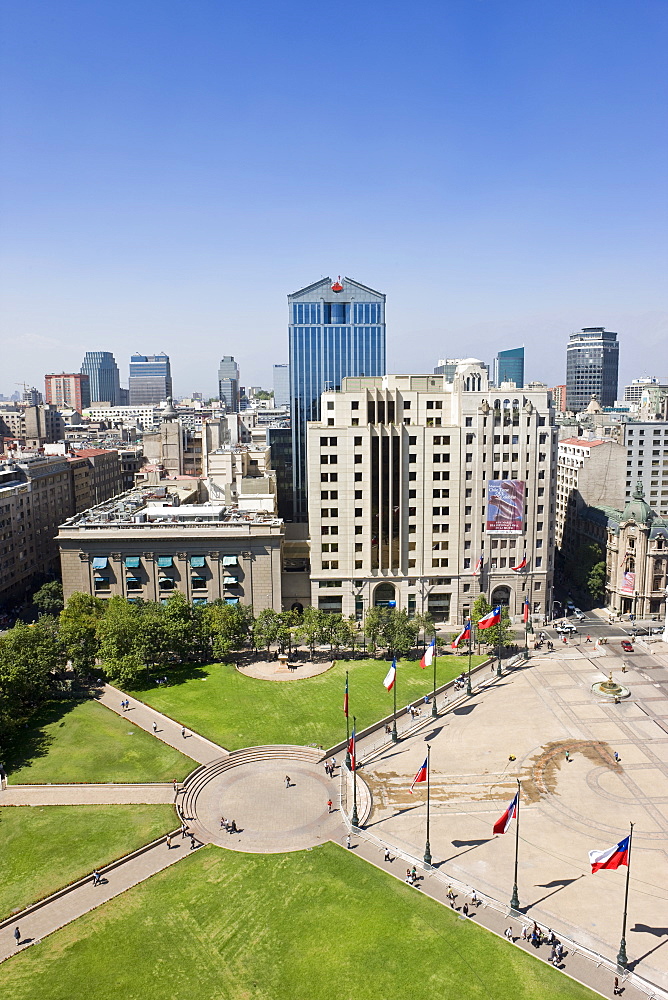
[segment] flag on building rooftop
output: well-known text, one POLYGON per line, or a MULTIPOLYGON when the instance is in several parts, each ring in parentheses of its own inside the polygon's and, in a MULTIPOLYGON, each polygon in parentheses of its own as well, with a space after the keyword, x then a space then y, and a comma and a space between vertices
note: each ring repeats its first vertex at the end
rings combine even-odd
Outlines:
POLYGON ((628 866, 629 844, 630 838, 626 837, 616 845, 606 851, 589 851, 589 858, 592 868, 592 874, 601 869, 616 869, 622 865, 628 866))
POLYGON ((519 790, 513 798, 505 812, 493 826, 493 834, 504 834, 508 829, 513 818, 516 818, 519 800, 519 790))

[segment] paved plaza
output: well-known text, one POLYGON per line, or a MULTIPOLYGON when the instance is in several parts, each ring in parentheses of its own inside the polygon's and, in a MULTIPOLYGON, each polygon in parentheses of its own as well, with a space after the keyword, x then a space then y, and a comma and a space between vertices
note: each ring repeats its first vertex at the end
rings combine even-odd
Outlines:
POLYGON ((374 806, 366 828, 380 838, 420 858, 425 848, 426 785, 419 785, 409 794, 410 783, 425 757, 425 742, 431 744, 431 850, 438 868, 498 900, 510 900, 513 880, 514 825, 506 836, 492 836, 492 826, 515 794, 517 777, 522 781, 519 899, 528 916, 613 959, 619 947, 626 868, 590 874, 588 850, 609 848, 627 835, 630 821, 635 822, 627 940, 629 959, 638 973, 668 988, 668 789, 668 651, 654 656, 638 651, 624 661, 611 645, 594 650, 589 645, 534 657, 413 736, 367 760, 362 772, 372 791, 374 806), (631 690, 631 697, 617 704, 600 699, 590 689, 610 671, 631 690))

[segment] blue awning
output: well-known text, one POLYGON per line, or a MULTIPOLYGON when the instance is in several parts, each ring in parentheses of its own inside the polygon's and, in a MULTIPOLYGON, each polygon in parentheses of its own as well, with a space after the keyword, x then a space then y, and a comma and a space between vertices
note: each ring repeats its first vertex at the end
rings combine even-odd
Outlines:
POLYGON ((101 570, 106 568, 108 564, 108 557, 94 557, 93 562, 93 570, 101 570))
POLYGON ((205 557, 201 555, 190 556, 190 563, 191 567, 196 568, 201 568, 205 566, 205 557))
POLYGON ((232 605, 235 605, 239 603, 239 598, 237 597, 229 597, 225 598, 225 603, 232 605))
POLYGON ((167 556, 159 556, 157 561, 159 568, 168 568, 173 566, 173 556, 169 555, 167 556))
POLYGON ((124 561, 126 568, 130 568, 134 569, 139 568, 140 564, 140 558, 137 556, 127 556, 124 561))
POLYGON ((222 561, 224 566, 232 566, 238 564, 238 555, 224 555, 222 561))
POLYGON ((136 576, 126 576, 126 582, 140 582, 140 578, 136 576))
POLYGON ((224 586, 234 586, 238 585, 238 581, 237 577, 229 576, 224 578, 224 586))
POLYGON ((192 601, 193 605, 197 605, 206 604, 207 602, 207 598, 205 597, 196 597, 192 599, 192 601))

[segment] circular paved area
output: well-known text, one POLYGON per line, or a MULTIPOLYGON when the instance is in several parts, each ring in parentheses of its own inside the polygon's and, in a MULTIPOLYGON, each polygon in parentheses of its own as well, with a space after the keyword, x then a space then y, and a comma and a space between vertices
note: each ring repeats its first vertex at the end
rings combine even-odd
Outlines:
POLYGON ((283 667, 275 660, 249 663, 238 667, 239 672, 258 679, 277 681, 291 681, 316 676, 325 672, 333 666, 332 661, 319 662, 299 661, 296 669, 288 669, 283 667))
POLYGON ((306 849, 331 839, 341 840, 345 833, 338 807, 339 778, 331 779, 326 776, 322 764, 278 759, 243 764, 232 768, 211 779, 199 793, 196 803, 196 819, 202 838, 223 847, 249 852, 276 853, 306 849), (241 833, 230 835, 220 827, 221 814, 228 820, 234 819, 241 833), (331 797, 335 812, 328 814, 327 802, 331 797), (286 789, 285 780, 286 772, 291 776, 291 787, 286 789))

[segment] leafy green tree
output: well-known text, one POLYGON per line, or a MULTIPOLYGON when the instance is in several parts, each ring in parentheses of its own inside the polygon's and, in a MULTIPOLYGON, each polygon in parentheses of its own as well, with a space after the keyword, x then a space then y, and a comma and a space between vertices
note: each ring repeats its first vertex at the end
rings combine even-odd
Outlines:
POLYGON ((97 627, 106 610, 106 603, 101 599, 85 593, 73 593, 59 616, 59 635, 67 657, 76 673, 84 673, 92 669, 96 660, 98 648, 97 627))
POLYGON ((488 602, 484 594, 480 594, 474 603, 471 612, 471 618, 473 623, 477 625, 478 621, 491 610, 491 606, 488 602))
POLYGON ((117 658, 109 659, 105 661, 105 671, 110 680, 124 689, 131 688, 137 684, 145 669, 144 663, 138 653, 128 653, 117 658))
POLYGON ((325 630, 327 613, 311 606, 309 606, 304 609, 297 626, 297 635, 298 641, 309 646, 310 654, 312 660, 315 654, 315 646, 324 641, 323 637, 325 630))
POLYGON ((501 619, 500 623, 485 630, 479 634, 479 641, 486 642, 495 648, 508 646, 515 642, 515 636, 510 619, 508 609, 502 606, 501 613, 501 619))
POLYGON ((387 626, 387 620, 389 613, 388 609, 381 607, 373 606, 367 609, 364 620, 364 629, 368 642, 368 648, 374 654, 379 646, 385 645, 385 630, 387 626))
POLYGON ((600 601, 605 595, 606 575, 606 565, 603 560, 593 565, 587 577, 587 589, 593 601, 596 602, 600 601))
POLYGON ((419 627, 415 619, 410 619, 406 610, 391 609, 387 615, 383 632, 385 642, 391 655, 399 657, 406 657, 416 645, 419 632, 419 627))
POLYGON ((50 614, 55 615, 60 613, 63 609, 64 604, 62 583, 56 580, 45 583, 32 597, 33 602, 42 614, 50 614))
POLYGON ((97 628, 98 648, 98 655, 106 669, 106 664, 112 661, 117 661, 126 655, 136 653, 141 645, 141 623, 143 603, 131 603, 119 596, 108 600, 104 616, 98 622, 97 628))
POLYGON ((214 659, 218 661, 226 661, 232 651, 241 649, 245 644, 253 624, 252 610, 249 606, 229 604, 220 599, 203 607, 202 613, 205 625, 209 635, 214 659))
POLYGON ((58 635, 56 619, 44 616, 37 622, 30 625, 19 622, 0 637, 0 690, 6 711, 13 713, 18 717, 24 717, 45 700, 50 694, 55 673, 66 668, 66 656, 58 635))

